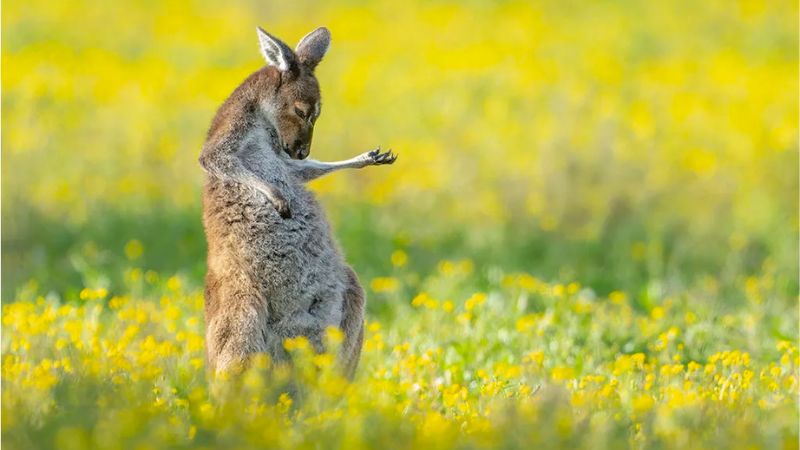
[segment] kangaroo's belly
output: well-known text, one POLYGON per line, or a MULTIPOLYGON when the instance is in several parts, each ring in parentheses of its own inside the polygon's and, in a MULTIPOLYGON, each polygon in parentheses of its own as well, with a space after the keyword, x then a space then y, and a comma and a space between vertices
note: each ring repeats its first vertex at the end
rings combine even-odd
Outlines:
POLYGON ((264 195, 235 183, 214 182, 207 183, 204 205, 204 220, 209 246, 209 273, 224 286, 228 278, 236 283, 252 290, 252 297, 268 308, 270 320, 279 320, 284 316, 300 309, 309 310, 321 297, 330 302, 335 296, 341 298, 345 289, 345 264, 332 236, 323 211, 313 195, 301 186, 288 183, 278 187, 289 201, 292 215, 289 219, 281 218, 264 195))

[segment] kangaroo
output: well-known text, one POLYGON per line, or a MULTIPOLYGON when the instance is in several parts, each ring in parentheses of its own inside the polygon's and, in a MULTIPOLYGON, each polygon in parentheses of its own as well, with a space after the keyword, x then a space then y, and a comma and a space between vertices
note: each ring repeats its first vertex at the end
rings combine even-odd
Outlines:
POLYGON ((211 124, 199 161, 206 174, 203 192, 203 221, 208 246, 205 298, 206 347, 208 368, 214 373, 244 368, 254 353, 266 353, 276 362, 289 362, 289 357, 283 348, 285 338, 305 336, 317 352, 324 351, 324 335, 326 327, 338 327, 345 335, 338 356, 345 375, 352 379, 360 357, 363 338, 365 294, 353 269, 346 264, 322 209, 312 193, 305 188, 304 183, 337 170, 395 163, 396 154, 373 150, 344 161, 322 162, 308 159, 314 126, 321 112, 320 91, 314 70, 329 48, 331 34, 325 27, 318 28, 301 39, 294 51, 280 40, 258 27, 257 31, 261 52, 267 63, 238 86, 219 109, 211 124))

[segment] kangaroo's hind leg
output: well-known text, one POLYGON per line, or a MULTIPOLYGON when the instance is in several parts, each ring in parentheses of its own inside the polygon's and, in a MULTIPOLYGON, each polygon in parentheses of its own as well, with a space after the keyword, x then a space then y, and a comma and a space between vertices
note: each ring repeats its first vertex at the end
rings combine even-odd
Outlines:
POLYGON ((349 267, 346 268, 346 283, 347 285, 344 296, 343 315, 341 324, 341 328, 344 333, 344 340, 340 352, 341 361, 345 376, 349 379, 353 378, 359 361, 363 342, 364 326, 365 293, 359 282, 356 273, 349 267))
POLYGON ((215 289, 206 289, 206 343, 208 367, 213 372, 238 371, 246 368, 252 355, 256 353, 270 353, 264 332, 266 325, 265 308, 259 308, 257 299, 252 298, 252 293, 247 289, 232 289, 223 281, 216 283, 215 289))

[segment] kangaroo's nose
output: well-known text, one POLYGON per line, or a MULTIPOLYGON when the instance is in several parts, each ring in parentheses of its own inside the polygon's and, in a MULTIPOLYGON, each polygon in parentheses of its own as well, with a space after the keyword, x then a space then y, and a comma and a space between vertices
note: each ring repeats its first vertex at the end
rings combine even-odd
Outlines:
POLYGON ((304 146, 300 148, 299 148, 297 152, 297 155, 298 159, 304 159, 309 156, 310 150, 308 146, 304 146))

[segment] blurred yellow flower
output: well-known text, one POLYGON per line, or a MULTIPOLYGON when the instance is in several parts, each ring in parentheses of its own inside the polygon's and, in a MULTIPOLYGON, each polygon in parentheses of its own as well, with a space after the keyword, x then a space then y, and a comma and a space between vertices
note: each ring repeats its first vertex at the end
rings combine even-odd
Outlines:
POLYGON ((395 250, 391 255, 391 261, 393 266, 398 268, 405 266, 408 260, 407 254, 402 250, 395 250))
POLYGON ((127 242, 124 249, 127 258, 132 261, 139 259, 142 255, 144 251, 144 248, 142 244, 139 240, 134 239, 127 242))
POLYGON ((373 291, 377 293, 392 293, 397 291, 400 286, 400 282, 396 278, 392 277, 376 277, 370 282, 370 286, 373 291))

